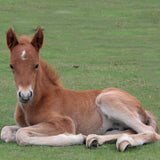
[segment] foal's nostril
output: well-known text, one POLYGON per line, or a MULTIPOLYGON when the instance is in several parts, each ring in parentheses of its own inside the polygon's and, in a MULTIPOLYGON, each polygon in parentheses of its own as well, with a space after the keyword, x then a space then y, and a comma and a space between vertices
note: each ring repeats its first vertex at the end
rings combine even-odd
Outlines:
POLYGON ((22 97, 21 92, 20 90, 19 92, 19 97, 21 98, 22 97))
POLYGON ((31 90, 30 92, 30 96, 28 97, 32 97, 33 94, 31 90))

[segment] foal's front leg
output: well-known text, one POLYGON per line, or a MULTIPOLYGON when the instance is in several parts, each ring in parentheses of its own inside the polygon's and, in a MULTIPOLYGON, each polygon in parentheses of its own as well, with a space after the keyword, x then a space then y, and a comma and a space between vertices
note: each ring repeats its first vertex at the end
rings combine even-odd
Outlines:
POLYGON ((62 124, 60 121, 51 123, 44 122, 39 124, 19 129, 17 133, 16 134, 16 139, 18 144, 21 145, 38 145, 57 146, 66 146, 78 144, 83 144, 85 138, 82 134, 76 135, 75 134, 75 129, 73 126, 73 122, 69 119, 66 118, 65 120, 62 120, 62 124), (66 123, 67 121, 67 125, 66 123))
POLYGON ((22 127, 25 127, 26 125, 26 124, 23 111, 22 110, 19 105, 18 103, 16 108, 15 115, 15 119, 18 125, 16 126, 6 126, 2 128, 1 133, 1 139, 6 142, 16 142, 16 132, 22 127), (20 125, 21 127, 19 127, 20 125))
POLYGON ((16 132, 21 128, 18 126, 6 126, 2 128, 1 133, 1 139, 6 142, 8 143, 9 142, 16 142, 16 132))

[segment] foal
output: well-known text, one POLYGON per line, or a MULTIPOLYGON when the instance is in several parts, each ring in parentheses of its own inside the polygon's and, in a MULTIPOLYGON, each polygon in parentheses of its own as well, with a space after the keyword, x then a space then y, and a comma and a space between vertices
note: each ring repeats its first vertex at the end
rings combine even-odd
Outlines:
POLYGON ((74 91, 63 88, 60 83, 57 75, 53 69, 45 62, 39 58, 39 52, 42 47, 44 36, 41 28, 39 28, 32 39, 23 36, 18 40, 16 35, 12 29, 9 29, 6 36, 7 44, 11 54, 10 59, 10 67, 14 75, 17 92, 17 105, 15 113, 15 119, 18 126, 7 126, 2 129, 1 134, 1 139, 6 142, 16 142, 20 145, 38 145, 61 146, 65 146, 77 144, 82 144, 85 142, 87 147, 97 146, 110 141, 117 141, 116 144, 118 150, 123 151, 129 146, 136 146, 151 142, 160 141, 160 135, 157 134, 158 130, 157 122, 154 116, 149 112, 143 109, 139 101, 134 97, 119 89, 111 88, 100 90, 74 91))

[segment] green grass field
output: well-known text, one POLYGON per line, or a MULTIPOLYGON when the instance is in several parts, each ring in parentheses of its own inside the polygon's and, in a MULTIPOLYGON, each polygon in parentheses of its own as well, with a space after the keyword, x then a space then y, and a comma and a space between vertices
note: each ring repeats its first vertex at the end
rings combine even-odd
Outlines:
MULTIPOLYGON (((32 37, 38 25, 44 28, 45 40, 44 46, 41 52, 41 57, 46 60, 54 66, 60 74, 64 86, 69 89, 79 90, 94 89, 101 89, 109 87, 118 87, 128 92, 139 99, 145 109, 149 110, 156 116, 160 126, 160 1, 156 0, 152 1, 148 0, 69 0, 41 0, 37 1, 33 0, 0 0, 0 129, 6 125, 15 125, 14 113, 16 102, 16 91, 13 76, 9 68, 9 51, 6 46, 5 41, 5 34, 10 27, 13 27, 16 33, 20 35, 24 34, 32 37), (80 68, 74 68, 73 65, 78 65, 80 68)), ((6 144, 0 140, 0 160, 54 160, 52 159, 61 160, 119 160, 159 160, 160 143, 154 143, 138 147, 130 148, 124 153, 117 152, 115 144, 106 144, 96 149, 87 149, 84 145, 80 146, 58 147, 36 146, 30 146, 22 147, 12 143, 6 144)))

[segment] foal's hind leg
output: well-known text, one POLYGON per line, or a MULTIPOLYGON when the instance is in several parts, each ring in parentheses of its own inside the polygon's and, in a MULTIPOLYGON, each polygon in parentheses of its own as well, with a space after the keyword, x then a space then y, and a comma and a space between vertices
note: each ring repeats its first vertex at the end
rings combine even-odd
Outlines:
POLYGON ((142 145, 147 143, 156 142, 160 142, 160 135, 155 132, 151 133, 153 132, 145 132, 147 133, 142 133, 131 135, 126 134, 122 134, 117 140, 116 145, 118 150, 122 151, 126 150, 126 149, 129 145, 130 147, 142 145), (126 143, 127 145, 127 146, 125 145, 126 143))
POLYGON ((128 131, 127 132, 125 131, 117 134, 109 135, 90 135, 87 137, 86 144, 87 147, 96 147, 103 144, 112 141, 116 141, 117 139, 116 145, 118 150, 123 151, 125 151, 128 146, 130 146, 130 147, 142 145, 147 143, 156 142, 160 142, 160 135, 153 131, 152 133, 150 130, 146 130, 146 132, 138 133, 136 134, 130 130, 128 131))
POLYGON ((8 143, 9 142, 16 142, 16 132, 21 128, 18 126, 6 126, 2 128, 1 133, 1 139, 6 142, 8 143))
POLYGON ((84 136, 80 134, 79 135, 75 135, 75 131, 72 125, 73 124, 69 125, 64 124, 63 126, 59 126, 59 121, 56 125, 55 123, 57 122, 52 123, 48 123, 44 122, 43 123, 39 123, 39 124, 28 127, 21 128, 17 133, 16 135, 17 143, 20 145, 38 145, 57 146, 65 146, 77 144, 83 144, 84 140, 84 136))
MULTIPOLYGON (((151 126, 148 126, 144 124, 140 118, 141 118, 146 115, 145 114, 145 113, 137 99, 120 90, 113 89, 110 93, 110 91, 105 93, 100 94, 97 99, 97 104, 100 108, 102 111, 103 115, 109 117, 107 118, 111 120, 114 122, 118 123, 123 126, 130 128, 138 134, 133 135, 125 134, 112 135, 96 136, 96 138, 99 144, 102 144, 110 140, 117 140, 117 148, 122 151, 124 151, 125 150, 127 146, 134 146, 141 145, 145 143, 155 142, 156 141, 160 141, 160 137, 151 126)), ((88 142, 94 142, 94 135, 92 139, 92 137, 87 137, 87 143, 85 143, 89 146, 93 144, 88 142)))
POLYGON ((124 134, 132 134, 136 133, 131 130, 121 131, 117 131, 117 129, 114 133, 114 131, 110 133, 105 135, 101 135, 91 134, 87 136, 86 142, 86 146, 90 148, 94 147, 98 147, 98 146, 108 142, 112 142, 115 141, 124 134))

